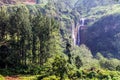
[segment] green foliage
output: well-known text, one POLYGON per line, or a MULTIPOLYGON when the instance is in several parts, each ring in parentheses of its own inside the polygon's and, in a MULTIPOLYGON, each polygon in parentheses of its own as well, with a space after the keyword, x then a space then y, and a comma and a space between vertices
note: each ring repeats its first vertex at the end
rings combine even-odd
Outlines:
POLYGON ((42 79, 43 80, 60 80, 60 78, 54 75, 50 76, 47 77, 42 79))
POLYGON ((86 22, 89 24, 86 25, 90 28, 88 28, 87 41, 86 45, 89 47, 93 54, 94 57, 98 51, 99 52, 104 56, 108 58, 114 58, 114 57, 119 59, 119 49, 120 51, 119 46, 119 18, 118 20, 120 12, 119 8, 120 4, 114 0, 101 0, 97 1, 93 0, 92 1, 86 0, 80 0, 82 1, 78 1, 78 2, 75 7, 76 7, 75 10, 76 8, 78 12, 82 14, 80 15, 85 18, 86 18, 86 22), (113 29, 113 27, 115 27, 116 25, 116 28, 113 29), (88 19, 88 22, 87 21, 88 19))
MULTIPOLYGON (((1 65, 3 64, 3 68, 19 67, 19 65, 26 66, 28 66, 28 68, 32 68, 31 64, 36 64, 40 66, 41 64, 41 66, 46 62, 48 58, 53 56, 57 54, 63 54, 62 51, 60 39, 59 25, 58 22, 51 18, 46 17, 41 14, 38 10, 37 6, 33 8, 35 8, 34 14, 31 12, 30 11, 30 6, 20 5, 16 6, 15 4, 15 6, 11 6, 5 7, 7 6, 0 7, 1 8, 0 13, 1 11, 0 18, 1 16, 1 20, 0 25, 1 23, 0 29, 1 27, 0 32, 1 37, 0 44, 0 51, 1 57, 0 55, 1 65), (37 15, 34 15, 35 13, 37 15), (4 43, 3 41, 4 39, 4 43), (2 30, 3 29, 5 30, 2 30)), ((36 74, 39 72, 39 69, 37 71, 36 67, 32 74, 36 74)), ((23 69, 23 72, 30 73, 30 71, 24 71, 23 69)))
MULTIPOLYGON (((45 68, 44 69, 43 75, 40 76, 39 79, 45 79, 43 78, 47 79, 44 77, 46 77, 54 75, 61 79, 64 79, 64 76, 67 72, 67 67, 68 69, 67 64, 67 60, 63 57, 65 56, 61 56, 58 55, 54 56, 53 57, 48 59, 48 60, 44 65, 44 67, 47 67, 45 68), (46 75, 46 73, 47 73, 47 74, 46 75)), ((48 77, 48 79, 49 79, 49 78, 48 77)))
MULTIPOLYGON (((71 29, 71 25, 75 25, 80 21, 78 21, 80 16, 81 16, 76 10, 72 11, 71 7, 70 9, 71 4, 68 6, 65 5, 71 2, 67 1, 66 0, 66 4, 63 0, 59 5, 59 0, 58 1, 54 6, 51 6, 55 3, 48 2, 49 5, 44 6, 36 5, 26 5, 28 6, 23 5, 5 6, 0 7, 0 61, 0 68, 4 69, 0 69, 0 73, 4 75, 22 74, 26 75, 27 74, 35 75, 40 74, 40 75, 34 78, 23 78, 26 79, 34 79, 38 78, 38 80, 118 80, 120 79, 119 74, 120 76, 120 73, 116 71, 115 70, 120 70, 119 67, 120 62, 116 59, 110 59, 111 55, 109 55, 109 59, 104 58, 101 53, 97 53, 96 56, 96 60, 93 56, 91 52, 85 45, 81 45, 80 47, 72 47, 71 42, 68 37, 70 35, 71 29), (63 23, 61 26, 55 19, 63 23), (107 70, 102 70, 97 68, 101 68, 100 67, 104 69, 109 69, 107 70), (67 42, 62 42, 61 39, 65 40, 67 42), (54 16, 55 18, 56 19, 50 18, 52 17, 50 16, 54 16), (63 50, 65 50, 65 54, 64 55, 63 50), (49 18, 46 16, 45 15, 49 15, 49 18), (43 16, 42 13, 46 13, 43 16), (61 37, 60 33, 62 34, 62 39, 61 37), (65 48, 63 49, 62 47, 66 47, 66 50, 65 48), (113 70, 115 71, 107 71, 109 70, 113 70), (72 23, 70 22, 75 21, 72 23), (60 45, 65 44, 62 46, 60 45)), ((101 46, 106 49, 106 47, 103 42, 98 42, 94 45, 99 47, 101 46)), ((116 38, 116 42, 111 44, 116 45, 119 41, 119 33, 118 33, 113 37, 116 38)), ((95 33, 104 33, 103 26, 95 33)), ((114 47, 119 51, 119 46, 114 47)), ((100 17, 102 16, 102 12, 100 12, 100 17)), ((98 11, 94 14, 98 15, 98 11)), ((93 39, 91 38, 91 36, 88 41, 93 39)), ((117 14, 115 17, 119 18, 117 14)), ((93 38, 96 35, 92 35, 93 38)), ((104 38, 100 38, 104 40, 106 39, 104 38)), ((95 41, 96 38, 92 40, 94 41, 95 41)), ((104 21, 100 20, 102 21, 100 22, 106 22, 104 21)), ((90 13, 90 15, 92 14, 94 13, 90 13)), ((114 16, 112 19, 114 20, 114 16)), ((112 22, 112 20, 109 21, 112 22)), ((93 32, 95 28, 94 27, 93 32)), ((119 28, 116 29, 119 30, 119 28)), ((103 10, 105 9, 100 9, 103 10)), ((97 47, 92 47, 95 48, 97 47)))
POLYGON ((80 57, 78 55, 75 59, 75 64, 78 69, 83 65, 81 59, 80 61, 80 57))
POLYGON ((9 15, 7 11, 7 7, 6 6, 2 6, 1 8, 0 6, 0 41, 3 41, 5 39, 5 35, 7 32, 9 25, 8 20, 9 22, 9 15))
POLYGON ((101 60, 100 61, 100 66, 105 69, 112 70, 116 70, 118 68, 119 71, 119 67, 120 61, 116 59, 109 59, 111 60, 107 59, 103 59, 101 60))
POLYGON ((16 73, 21 74, 25 74, 36 75, 41 73, 41 69, 43 69, 37 64, 32 64, 25 66, 21 67, 21 70, 20 68, 19 70, 20 67, 16 68, 16 73))
POLYGON ((0 76, 0 80, 5 80, 3 76, 1 74, 0 76))
POLYGON ((103 55, 102 54, 98 52, 96 55, 96 59, 101 60, 105 59, 103 55))
MULTIPOLYGON (((99 63, 98 60, 94 59, 91 52, 85 45, 81 45, 80 47, 75 47, 71 54, 72 56, 72 61, 76 66, 75 62, 76 64, 75 60, 76 62, 75 58, 78 56, 81 61, 83 66, 82 67, 86 68, 84 67, 88 68, 93 67, 94 64, 94 67, 99 67, 99 63)), ((79 65, 80 65, 80 64, 79 63, 79 65)))
POLYGON ((120 71, 120 66, 119 64, 116 68, 117 71, 120 71))
POLYGON ((93 79, 98 80, 114 80, 115 78, 115 80, 118 79, 119 79, 119 72, 114 71, 110 71, 98 69, 89 69, 87 70, 83 70, 82 77, 82 79, 91 80, 95 80, 93 79))
POLYGON ((99 7, 102 6, 106 6, 110 7, 114 4, 115 4, 119 3, 114 0, 97 0, 99 1, 94 0, 88 1, 90 0, 78 0, 75 6, 75 8, 80 12, 78 13, 82 13, 83 16, 86 12, 88 12, 93 8, 99 6, 99 7))
POLYGON ((20 75, 19 78, 23 80, 37 80, 37 77, 40 75, 20 75))

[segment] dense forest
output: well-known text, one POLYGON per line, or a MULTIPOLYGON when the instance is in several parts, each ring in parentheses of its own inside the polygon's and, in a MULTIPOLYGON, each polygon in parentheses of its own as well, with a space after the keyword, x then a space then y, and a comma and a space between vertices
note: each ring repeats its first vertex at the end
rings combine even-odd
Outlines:
POLYGON ((120 6, 119 1, 107 0, 71 0, 67 1, 63 0, 38 0, 35 2, 40 4, 30 4, 25 3, 25 0, 19 0, 21 1, 14 0, 9 0, 9 3, 3 1, 1 0, 2 5, 0 7, 0 80, 120 80, 120 41, 120 18, 120 6), (14 5, 12 2, 14 1, 14 5))

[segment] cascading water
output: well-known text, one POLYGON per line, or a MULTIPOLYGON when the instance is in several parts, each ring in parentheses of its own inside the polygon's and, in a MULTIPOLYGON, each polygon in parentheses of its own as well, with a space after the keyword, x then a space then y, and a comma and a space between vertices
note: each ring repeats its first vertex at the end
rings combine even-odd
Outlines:
POLYGON ((85 23, 85 18, 81 18, 79 24, 78 23, 76 27, 72 26, 72 35, 74 43, 74 45, 80 46, 81 42, 81 30, 84 29, 85 23))
POLYGON ((81 38, 80 34, 80 30, 81 26, 78 26, 77 36, 76 45, 78 45, 79 47, 81 40, 81 39, 80 36, 81 38))
POLYGON ((81 18, 80 21, 80 26, 85 26, 85 18, 81 18))
POLYGON ((75 34, 75 30, 74 25, 75 27, 74 22, 72 22, 72 35, 74 47, 76 45, 76 41, 75 34))

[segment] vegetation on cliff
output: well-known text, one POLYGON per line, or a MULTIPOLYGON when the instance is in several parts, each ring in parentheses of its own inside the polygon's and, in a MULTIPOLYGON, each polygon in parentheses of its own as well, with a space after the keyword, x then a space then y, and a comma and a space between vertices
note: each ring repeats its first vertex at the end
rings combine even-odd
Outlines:
MULTIPOLYGON (((24 80, 81 80, 119 80, 120 73, 119 46, 119 22, 120 24, 119 17, 119 4, 114 3, 114 5, 112 1, 112 7, 110 3, 100 4, 102 3, 97 2, 93 4, 95 8, 91 5, 86 4, 82 6, 78 6, 79 2, 76 3, 76 7, 73 6, 76 1, 72 4, 72 0, 68 1, 62 0, 54 0, 53 2, 49 1, 36 5, 22 5, 24 4, 15 5, 1 6, 0 9, 0 74, 3 76, 0 76, 0 80, 5 80, 4 76, 13 77, 10 75, 17 75, 16 79, 17 78, 24 80), (87 32, 88 37, 86 43, 79 46, 73 46, 73 41, 71 37, 71 26, 75 27, 79 24, 80 18, 84 17, 87 19, 95 19, 89 24, 91 25, 87 24, 88 28, 87 32), (87 5, 88 9, 84 9, 87 5)), ((86 0, 80 0, 84 2, 86 0)))

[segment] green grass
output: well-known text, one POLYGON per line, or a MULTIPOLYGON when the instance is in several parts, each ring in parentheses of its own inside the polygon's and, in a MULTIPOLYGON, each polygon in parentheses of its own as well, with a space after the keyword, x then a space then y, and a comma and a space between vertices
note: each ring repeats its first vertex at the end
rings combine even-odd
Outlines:
POLYGON ((37 80, 38 76, 41 76, 39 75, 20 75, 20 79, 25 80, 37 80))
MULTIPOLYGON (((77 78, 76 76, 76 79, 74 75, 75 80, 81 80, 79 79, 88 80, 120 80, 120 72, 118 71, 112 71, 100 69, 95 68, 94 70, 86 69, 80 70, 80 73, 82 74, 78 74, 82 77, 77 78), (95 75, 92 75, 93 74, 95 75)), ((18 75, 18 78, 21 80, 37 80, 40 75, 18 75)), ((60 77, 54 75, 50 75, 48 76, 43 78, 42 80, 60 80, 60 77)), ((0 80, 5 80, 3 76, 1 74, 0 76, 0 80)), ((65 77, 65 80, 71 80, 67 78, 69 77, 65 77)), ((71 75, 73 74, 71 73, 70 73, 71 75)))

